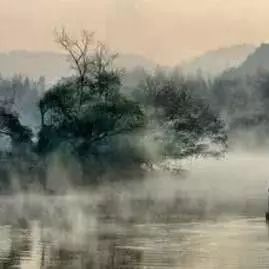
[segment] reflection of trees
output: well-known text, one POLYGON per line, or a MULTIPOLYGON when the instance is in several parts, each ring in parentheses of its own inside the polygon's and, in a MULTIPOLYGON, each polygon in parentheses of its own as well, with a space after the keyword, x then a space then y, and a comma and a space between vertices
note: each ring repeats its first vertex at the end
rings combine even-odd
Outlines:
MULTIPOLYGON (((34 238, 33 227, 29 226, 25 229, 20 229, 17 227, 12 227, 11 235, 9 239, 11 242, 10 250, 7 257, 1 260, 0 261, 0 269, 13 268, 18 268, 27 261, 37 260, 40 267, 40 269, 85 269, 109 269, 126 268, 130 269, 135 268, 141 263, 143 252, 140 250, 121 247, 128 244, 129 237, 112 233, 100 232, 100 234, 85 234, 84 242, 74 243, 66 241, 62 243, 58 241, 57 232, 54 231, 51 237, 44 233, 40 227, 36 230, 40 233, 41 239, 37 235, 38 239, 34 238), (33 247, 35 250, 33 253, 33 247)), ((66 230, 66 236, 72 231, 66 230)))
POLYGON ((21 259, 27 255, 27 253, 30 253, 31 247, 32 246, 31 242, 31 238, 28 233, 22 234, 22 230, 18 230, 12 229, 11 234, 10 241, 11 239, 11 245, 10 250, 8 256, 4 259, 0 260, 0 269, 11 268, 15 266, 19 267, 21 259))
POLYGON ((41 268, 62 269, 89 269, 108 269, 127 268, 129 269, 136 268, 141 261, 142 257, 142 251, 117 247, 120 245, 127 243, 125 238, 119 238, 118 236, 106 235, 102 234, 94 238, 91 236, 86 236, 85 240, 86 244, 77 245, 75 246, 71 244, 55 244, 52 242, 47 243, 47 245, 43 244, 43 248, 41 252, 41 268))
MULTIPOLYGON (((119 231, 114 229, 116 224, 102 222, 95 231, 88 231, 87 226, 78 224, 74 221, 71 225, 60 225, 63 223, 55 220, 55 223, 49 221, 49 225, 41 222, 29 222, 29 216, 26 211, 23 219, 18 218, 11 228, 10 235, 7 240, 10 240, 10 247, 6 255, 1 255, 5 258, 0 258, 0 269, 11 268, 19 268, 26 267, 45 269, 85 269, 83 268, 100 269, 135 268, 141 263, 143 252, 140 250, 121 247, 128 245, 129 241, 132 236, 123 226, 119 231)), ((62 219, 68 222, 63 213, 62 219)))
MULTIPOLYGON (((115 253, 114 261, 112 269, 121 268, 128 268, 132 269, 133 268, 137 268, 137 265, 139 265, 142 259, 142 256, 143 254, 141 250, 131 249, 125 248, 127 249, 121 248, 117 248, 114 253, 115 253)), ((107 269, 109 268, 108 266, 107 269)))

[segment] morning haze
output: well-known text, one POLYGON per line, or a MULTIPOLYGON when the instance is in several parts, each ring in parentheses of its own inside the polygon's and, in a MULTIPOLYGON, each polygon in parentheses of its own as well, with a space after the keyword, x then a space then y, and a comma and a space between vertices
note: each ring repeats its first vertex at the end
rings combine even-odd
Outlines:
POLYGON ((57 50, 52 33, 55 28, 63 25, 75 33, 84 28, 95 31, 97 36, 116 50, 123 53, 132 53, 144 55, 161 64, 175 64, 181 61, 203 53, 206 51, 235 44, 249 43, 256 44, 268 40, 269 32, 265 25, 269 25, 269 18, 267 13, 269 6, 268 0, 205 0, 201 1, 193 0, 185 1, 179 0, 60 0, 0 0, 0 32, 1 36, 0 47, 1 52, 15 49, 38 50, 57 50))
POLYGON ((0 268, 37 269, 160 269, 269 269, 269 192, 269 87, 268 0, 38 0, 0 0, 0 268), (120 52, 116 58, 114 52, 120 52))

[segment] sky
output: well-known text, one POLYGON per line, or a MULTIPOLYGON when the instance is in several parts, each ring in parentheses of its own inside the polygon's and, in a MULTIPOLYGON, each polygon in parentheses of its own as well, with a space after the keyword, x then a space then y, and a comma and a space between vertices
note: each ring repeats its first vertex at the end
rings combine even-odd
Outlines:
POLYGON ((76 36, 83 28, 95 32, 96 38, 104 42, 112 49, 122 53, 129 53, 140 54, 147 57, 160 64, 172 65, 201 54, 209 50, 243 43, 258 44, 269 40, 269 0, 264 0, 0 0, 0 51, 21 50, 57 50, 58 48, 54 41, 54 30, 64 27, 76 36))

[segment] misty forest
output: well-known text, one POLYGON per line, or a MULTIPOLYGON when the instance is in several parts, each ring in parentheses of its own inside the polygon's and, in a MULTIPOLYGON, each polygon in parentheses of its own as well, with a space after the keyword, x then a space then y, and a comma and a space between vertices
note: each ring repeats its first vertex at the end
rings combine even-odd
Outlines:
POLYGON ((31 188, 32 183, 48 191, 52 191, 46 181, 49 171, 55 164, 70 167, 70 173, 76 173, 75 177, 69 182, 74 188, 106 181, 140 179, 157 170, 168 171, 179 174, 183 172, 179 163, 175 166, 170 164, 188 158, 210 157, 224 158, 226 151, 242 146, 259 148, 266 144, 269 125, 268 111, 269 97, 269 71, 262 69, 251 75, 235 75, 232 69, 212 78, 204 76, 198 69, 197 74, 186 74, 179 68, 167 69, 157 66, 149 71, 140 66, 130 71, 120 68, 114 63, 119 55, 111 52, 104 44, 94 40, 94 34, 84 30, 78 40, 74 39, 64 29, 56 34, 56 41, 63 50, 72 73, 68 76, 64 76, 48 87, 44 76, 35 79, 19 74, 6 78, 2 76, 0 82, 1 104, 1 174, 1 185, 4 190, 14 191, 13 178, 17 174, 17 183, 24 189, 31 188))
MULTIPOLYGON (((51 161, 56 159, 69 167, 76 166, 74 186, 96 183, 106 180, 124 180, 140 178, 158 165, 163 169, 169 169, 169 161, 194 156, 212 155, 217 156, 223 155, 227 147, 227 133, 235 130, 226 126, 222 115, 232 113, 233 106, 228 105, 234 97, 230 84, 235 84, 220 78, 213 82, 198 78, 189 78, 182 75, 176 69, 168 72, 160 68, 148 73, 141 67, 138 78, 131 86, 124 77, 124 70, 116 67, 113 62, 118 55, 110 53, 104 44, 94 41, 93 34, 83 31, 79 40, 72 39, 63 29, 57 36, 57 42, 67 54, 73 73, 70 77, 64 77, 47 89, 44 76, 37 80, 17 75, 9 79, 1 78, 0 85, 1 99, 1 134, 4 141, 1 154, 2 184, 5 190, 12 186, 12 179, 17 173, 20 186, 26 188, 33 183, 38 183, 47 190, 46 176, 52 165, 51 161), (218 89, 226 86, 231 93, 221 96, 218 89)), ((237 120, 247 127, 246 119, 234 118, 230 126, 237 120)), ((263 115, 251 115, 258 121, 265 121, 263 115)), ((252 99, 247 92, 243 94, 247 104, 252 99)))
POLYGON ((200 269, 223 268, 238 269, 269 268, 268 245, 269 202, 268 197, 269 169, 269 45, 265 43, 255 46, 245 44, 228 47, 208 52, 187 62, 172 66, 158 64, 142 56, 115 52, 114 48, 99 40, 94 33, 84 30, 75 36, 64 28, 55 31, 54 38, 59 52, 43 52, 15 51, 0 54, 0 268, 31 268, 118 269, 161 268, 200 269))

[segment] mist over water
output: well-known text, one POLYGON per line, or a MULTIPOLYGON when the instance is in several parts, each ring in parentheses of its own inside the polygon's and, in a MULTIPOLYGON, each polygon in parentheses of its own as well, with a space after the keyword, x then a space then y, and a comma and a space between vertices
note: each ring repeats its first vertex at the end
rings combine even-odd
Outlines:
MULTIPOLYGON (((47 0, 48 4, 39 3, 41 10, 32 4, 16 5, 4 14, 7 20, 4 28, 13 33, 12 26, 19 22, 23 30, 27 24, 35 25, 35 34, 25 31, 14 39, 4 35, 5 47, 10 50, 24 44, 37 44, 31 49, 55 49, 47 38, 45 17, 53 10, 54 33, 50 37, 63 52, 14 51, 9 53, 0 53, 0 268, 35 269, 238 269, 269 268, 269 139, 269 46, 259 37, 245 39, 247 33, 238 20, 238 6, 225 8, 224 4, 203 1, 203 9, 196 9, 198 3, 184 4, 179 1, 113 0, 87 5, 85 1, 62 1, 54 6, 47 0), (241 44, 236 44, 220 30, 231 28, 241 27, 241 44), (222 37, 204 34, 201 41, 201 32, 212 29, 211 18, 218 27, 214 30, 222 37), (69 11, 62 17, 59 10, 67 7, 69 11), (174 30, 181 24, 183 31, 178 35, 174 30), (181 62, 192 55, 198 57, 181 62), (43 18, 43 22, 38 24, 37 17, 43 18), (229 22, 217 23, 216 18, 229 22), (172 42, 180 37, 183 42, 172 42), (199 36, 192 31, 199 29, 199 36), (83 24, 81 31, 74 33, 83 24), (207 23, 199 25, 201 19, 207 23), (207 48, 211 50, 200 55, 207 48), (159 21, 162 27, 156 27, 159 21)), ((256 3, 243 8, 253 13, 256 3)), ((256 23, 253 32, 258 33, 260 26, 256 23)))
POLYGON ((198 159, 191 164, 190 173, 190 180, 193 184, 190 191, 201 195, 203 193, 210 203, 211 200, 213 207, 214 204, 219 202, 223 204, 224 208, 223 209, 225 212, 225 206, 233 208, 237 205, 247 213, 254 214, 254 212, 260 213, 266 205, 267 193, 269 178, 267 166, 269 158, 267 152, 263 151, 251 152, 238 151, 229 153, 222 159, 214 159, 208 160, 198 159))
POLYGON ((1 196, 0 211, 0 260, 1 268, 172 268, 268 268, 269 258, 267 254, 268 243, 268 231, 264 219, 264 213, 267 209, 268 165, 269 158, 266 152, 240 152, 230 152, 222 159, 188 159, 181 162, 182 167, 189 171, 183 176, 159 173, 150 176, 145 181, 109 184, 80 191, 73 191, 63 195, 54 195, 27 193, 19 193, 12 196, 1 196))

